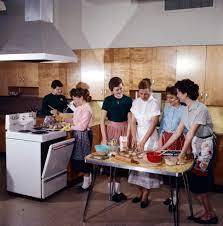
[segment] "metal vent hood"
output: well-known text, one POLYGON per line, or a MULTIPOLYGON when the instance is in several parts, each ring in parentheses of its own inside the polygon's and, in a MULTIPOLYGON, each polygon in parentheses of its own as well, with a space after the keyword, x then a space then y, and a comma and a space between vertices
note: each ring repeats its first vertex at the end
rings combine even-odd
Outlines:
POLYGON ((77 57, 70 47, 66 44, 62 37, 53 24, 53 0, 25 0, 25 14, 24 23, 20 23, 15 30, 0 47, 0 61, 27 61, 50 62, 52 61, 61 63, 70 62, 77 62, 77 57))

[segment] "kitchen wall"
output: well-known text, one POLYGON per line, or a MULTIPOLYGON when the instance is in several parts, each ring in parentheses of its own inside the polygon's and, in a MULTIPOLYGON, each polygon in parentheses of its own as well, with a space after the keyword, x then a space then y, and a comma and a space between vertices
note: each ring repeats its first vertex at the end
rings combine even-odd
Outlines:
POLYGON ((69 0, 63 1, 59 0, 55 0, 55 24, 67 42, 73 49, 86 48, 133 47, 165 46, 186 45, 215 44, 223 44, 223 0, 214 0, 215 4, 213 8, 206 8, 171 11, 164 11, 164 1, 158 0, 137 1, 135 0, 83 0, 69 0))

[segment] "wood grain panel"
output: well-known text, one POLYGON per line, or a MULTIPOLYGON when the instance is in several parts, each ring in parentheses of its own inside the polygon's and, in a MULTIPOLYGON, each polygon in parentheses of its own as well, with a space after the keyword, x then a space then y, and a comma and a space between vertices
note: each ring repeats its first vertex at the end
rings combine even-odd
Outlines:
POLYGON ((51 64, 45 63, 47 64, 40 64, 38 65, 39 75, 39 96, 42 97, 43 97, 51 92, 51 84, 53 80, 58 79, 59 79, 59 64, 51 64))
POLYGON ((207 46, 207 54, 206 73, 205 92, 207 95, 205 99, 205 103, 208 105, 223 106, 223 94, 222 90, 223 80, 223 74, 222 76, 223 70, 223 46, 207 46))
POLYGON ((121 78, 123 80, 125 93, 127 95, 129 95, 129 87, 130 67, 130 49, 128 48, 117 48, 113 49, 113 62, 111 66, 111 76, 113 77, 117 76, 121 78))
POLYGON ((181 80, 187 78, 192 80, 199 85, 199 87, 202 97, 202 92, 204 91, 205 75, 206 52, 206 46, 179 46, 181 47, 177 47, 177 65, 176 80, 181 80))
POLYGON ((138 88, 138 83, 144 78, 150 78, 151 80, 152 64, 153 48, 130 48, 130 89, 135 90, 139 89, 138 88))
POLYGON ((112 75, 112 65, 114 61, 114 49, 105 49, 104 56, 104 69, 105 73, 104 82, 104 97, 111 95, 111 93, 108 86, 109 80, 111 79, 112 75))
POLYGON ((104 98, 104 79, 105 75, 104 70, 104 49, 88 49, 86 50, 81 50, 81 81, 85 82, 86 83, 90 86, 90 93, 93 99, 96 100, 103 100, 104 98))
POLYGON ((0 82, 1 80, 0 85, 0 96, 7 96, 8 94, 8 77, 6 73, 6 66, 4 62, 1 62, 0 65, 0 82))
POLYGON ((78 58, 78 62, 76 63, 72 63, 66 64, 67 70, 67 92, 69 98, 69 93, 72 88, 75 88, 76 84, 81 81, 81 50, 75 50, 75 54, 76 54, 78 58))
POLYGON ((21 67, 18 72, 19 80, 19 84, 24 87, 38 87, 38 64, 36 63, 23 63, 22 62, 21 67))
POLYGON ((153 49, 152 72, 153 85, 153 89, 159 91, 163 91, 165 90, 167 86, 176 84, 175 83, 176 77, 176 47, 158 47, 153 49))

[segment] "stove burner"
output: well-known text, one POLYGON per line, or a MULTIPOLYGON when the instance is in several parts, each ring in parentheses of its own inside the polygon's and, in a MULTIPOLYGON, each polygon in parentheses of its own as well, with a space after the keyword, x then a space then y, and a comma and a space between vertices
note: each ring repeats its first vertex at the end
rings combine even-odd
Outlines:
POLYGON ((49 132, 45 131, 33 131, 32 134, 47 134, 49 132))
POLYGON ((19 130, 18 132, 24 133, 28 133, 32 131, 30 130, 19 130))

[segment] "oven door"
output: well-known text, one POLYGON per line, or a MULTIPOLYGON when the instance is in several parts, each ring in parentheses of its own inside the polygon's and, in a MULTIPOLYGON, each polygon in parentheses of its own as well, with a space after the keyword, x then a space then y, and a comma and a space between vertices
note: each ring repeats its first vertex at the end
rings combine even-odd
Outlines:
POLYGON ((74 138, 71 139, 55 143, 50 145, 46 160, 44 166, 42 174, 42 198, 46 198, 46 197, 63 188, 67 185, 67 166, 71 156, 74 144, 74 138))

